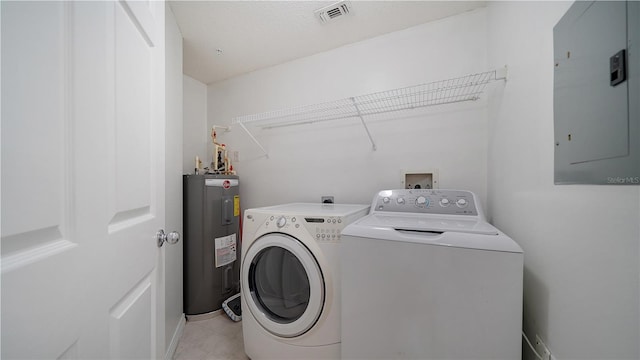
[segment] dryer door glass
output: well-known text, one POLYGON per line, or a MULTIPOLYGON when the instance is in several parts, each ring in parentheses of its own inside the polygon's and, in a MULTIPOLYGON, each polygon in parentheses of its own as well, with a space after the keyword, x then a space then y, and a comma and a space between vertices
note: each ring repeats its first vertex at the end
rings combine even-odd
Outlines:
POLYGON ((263 311, 274 321, 281 323, 289 323, 298 319, 304 312, 309 302, 310 292, 310 283, 306 272, 302 264, 294 254, 281 247, 273 246, 261 250, 252 262, 249 275, 249 287, 263 311))
POLYGON ((315 325, 322 313, 325 300, 325 284, 322 272, 316 258, 302 241, 287 234, 279 233, 269 233, 255 240, 248 249, 242 262, 242 278, 241 283, 243 296, 250 314, 266 330, 279 337, 294 337, 305 333, 315 325))

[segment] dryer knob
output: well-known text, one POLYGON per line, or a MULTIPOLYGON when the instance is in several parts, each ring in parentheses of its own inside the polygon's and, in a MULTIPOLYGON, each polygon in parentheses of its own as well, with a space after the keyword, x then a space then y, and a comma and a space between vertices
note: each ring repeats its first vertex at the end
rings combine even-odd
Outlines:
POLYGON ((281 228, 285 226, 287 221, 285 217, 283 216, 279 217, 276 224, 278 228, 281 228))

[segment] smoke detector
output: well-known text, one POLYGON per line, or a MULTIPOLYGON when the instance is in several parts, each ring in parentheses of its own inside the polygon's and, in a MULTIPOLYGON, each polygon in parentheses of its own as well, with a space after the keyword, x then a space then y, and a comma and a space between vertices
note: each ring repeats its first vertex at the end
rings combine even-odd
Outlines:
POLYGON ((334 21, 343 17, 346 15, 352 14, 352 10, 351 5, 348 1, 341 1, 325 7, 324 7, 314 11, 315 16, 319 18, 322 23, 326 23, 334 21))

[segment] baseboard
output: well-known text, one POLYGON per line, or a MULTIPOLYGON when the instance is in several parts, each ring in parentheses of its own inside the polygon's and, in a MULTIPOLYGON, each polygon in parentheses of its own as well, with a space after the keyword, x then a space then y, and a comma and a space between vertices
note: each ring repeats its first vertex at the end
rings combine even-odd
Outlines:
POLYGON ((186 315, 186 319, 188 322, 206 320, 225 314, 226 315, 223 311, 223 309, 219 309, 208 313, 193 315, 186 315))
POLYGON ((165 356, 165 360, 172 360, 175 353, 177 349, 178 343, 184 331, 186 323, 186 318, 183 312, 177 327, 176 328, 174 333, 170 344, 167 349, 165 356))

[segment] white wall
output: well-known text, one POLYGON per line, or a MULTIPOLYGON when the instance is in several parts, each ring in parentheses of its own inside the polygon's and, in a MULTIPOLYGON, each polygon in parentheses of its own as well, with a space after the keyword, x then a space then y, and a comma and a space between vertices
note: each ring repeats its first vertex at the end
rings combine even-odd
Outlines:
POLYGON ((183 82, 183 92, 184 92, 183 105, 183 174, 194 173, 195 163, 195 157, 198 156, 203 160, 203 167, 209 166, 206 160, 207 152, 207 144, 210 140, 208 131, 207 118, 207 86, 204 84, 188 76, 184 75, 183 82))
MULTIPOLYGON (((167 2, 165 7, 166 75, 166 99, 165 103, 166 115, 165 150, 165 231, 176 231, 183 234, 182 192, 183 150, 183 86, 182 63, 182 36, 170 7, 167 2)), ((164 265, 158 270, 164 272, 165 286, 165 359, 171 359, 174 353, 184 325, 183 300, 183 241, 173 245, 164 245, 163 250, 164 265)))
POLYGON ((524 327, 530 338, 540 335, 557 359, 639 359, 639 265, 640 219, 639 186, 555 186, 553 182, 553 27, 572 3, 562 2, 495 2, 488 7, 488 43, 489 65, 509 64, 509 79, 504 89, 491 94, 489 117, 488 193, 490 213, 496 225, 519 242, 525 251, 524 327))
MULTIPOLYGON (((373 151, 363 128, 357 119, 268 130, 255 130, 255 134, 269 152, 268 160, 239 127, 234 126, 231 132, 219 134, 220 141, 227 144, 230 151, 238 151, 240 161, 234 164, 241 178, 242 208, 246 208, 298 201, 319 202, 321 195, 334 195, 337 203, 369 203, 376 192, 386 188, 401 188, 401 170, 439 169, 441 187, 472 189, 484 200, 486 194, 487 128, 486 102, 479 102, 447 105, 420 111, 398 113, 366 119, 379 150, 373 151)), ((473 12, 389 34, 217 83, 208 85, 208 125, 228 123, 236 116, 318 103, 486 71, 486 11, 482 9, 473 12)))
POLYGON ((553 75, 552 28, 571 4, 564 2, 496 2, 483 9, 354 44, 208 86, 208 125, 225 124, 236 116, 315 103, 446 78, 509 65, 509 80, 506 84, 497 83, 490 87, 488 109, 483 102, 439 106, 423 111, 393 115, 369 120, 371 131, 378 144, 378 151, 371 151, 366 135, 356 120, 254 132, 269 152, 268 160, 238 127, 219 136, 231 149, 239 151, 240 162, 234 164, 241 178, 242 207, 246 208, 293 201, 318 201, 321 195, 335 195, 338 202, 369 202, 375 190, 400 186, 400 169, 440 169, 441 187, 473 189, 481 196, 494 223, 518 242, 525 251, 525 285, 524 328, 531 338, 539 333, 557 359, 639 359, 640 285, 640 189, 636 186, 554 186, 553 181, 553 75))

